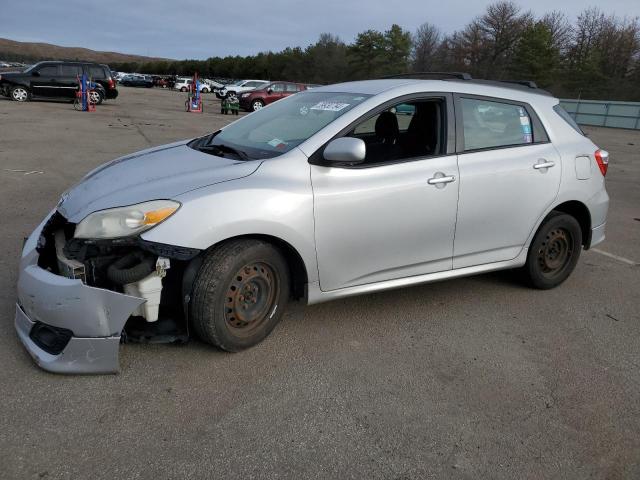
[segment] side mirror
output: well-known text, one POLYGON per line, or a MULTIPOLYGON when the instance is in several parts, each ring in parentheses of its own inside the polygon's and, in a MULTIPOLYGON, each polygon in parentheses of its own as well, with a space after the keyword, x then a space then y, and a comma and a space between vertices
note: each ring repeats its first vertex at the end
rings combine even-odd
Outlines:
POLYGON ((341 163, 356 164, 361 163, 365 160, 366 154, 366 143, 361 139, 350 137, 343 137, 332 140, 325 148, 323 154, 324 160, 333 163, 341 163))
POLYGON ((272 94, 273 93, 273 89, 269 88, 267 91, 268 94, 272 94))
POLYGON ((40 75, 41 74, 37 71, 34 71, 30 74, 35 77, 39 77, 40 75))

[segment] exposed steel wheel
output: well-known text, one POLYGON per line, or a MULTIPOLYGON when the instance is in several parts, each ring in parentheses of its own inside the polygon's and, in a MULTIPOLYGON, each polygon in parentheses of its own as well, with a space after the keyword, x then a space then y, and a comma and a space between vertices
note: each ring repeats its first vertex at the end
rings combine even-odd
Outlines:
POLYGON ((573 242, 571 234, 567 229, 561 228, 557 228, 548 233, 538 249, 538 261, 542 274, 548 278, 552 278, 562 272, 570 259, 573 252, 573 242))
POLYGON ((545 289, 553 288, 567 279, 575 267, 579 258, 582 246, 582 231, 577 220, 570 215, 554 211, 545 220, 539 228, 531 244, 523 271, 525 278, 530 285, 536 288, 545 289))
POLYGON ((229 328, 238 336, 244 336, 249 335, 264 322, 272 311, 278 297, 279 289, 278 280, 271 266, 262 262, 256 262, 244 266, 235 274, 226 292, 225 309, 225 320, 229 328))

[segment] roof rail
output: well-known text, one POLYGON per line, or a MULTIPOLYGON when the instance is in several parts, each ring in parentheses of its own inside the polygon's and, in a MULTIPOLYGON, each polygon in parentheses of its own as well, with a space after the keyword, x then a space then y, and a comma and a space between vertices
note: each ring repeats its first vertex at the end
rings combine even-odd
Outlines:
POLYGON ((407 78, 414 78, 419 79, 434 78, 438 79, 447 78, 455 78, 463 80, 473 80, 470 74, 462 72, 415 72, 413 73, 407 73, 391 75, 380 77, 382 79, 407 78))
POLYGON ((534 81, 522 80, 500 80, 500 82, 507 83, 511 83, 526 86, 533 89, 537 89, 539 88, 535 82, 534 81))

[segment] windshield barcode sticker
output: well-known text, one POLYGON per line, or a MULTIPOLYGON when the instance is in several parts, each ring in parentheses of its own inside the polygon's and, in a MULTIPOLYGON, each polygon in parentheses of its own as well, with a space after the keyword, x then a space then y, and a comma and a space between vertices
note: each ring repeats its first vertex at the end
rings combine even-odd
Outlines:
POLYGON ((332 111, 336 112, 339 111, 349 106, 349 103, 327 102, 320 102, 309 109, 314 110, 332 111))

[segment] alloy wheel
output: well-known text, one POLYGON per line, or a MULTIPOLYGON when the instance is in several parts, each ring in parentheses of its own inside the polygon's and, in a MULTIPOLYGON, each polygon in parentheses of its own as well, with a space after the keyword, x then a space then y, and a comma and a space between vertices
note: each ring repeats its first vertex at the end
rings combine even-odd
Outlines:
POLYGON ((22 88, 17 88, 13 89, 12 94, 13 99, 17 101, 22 102, 26 101, 28 98, 28 93, 26 89, 22 88))

